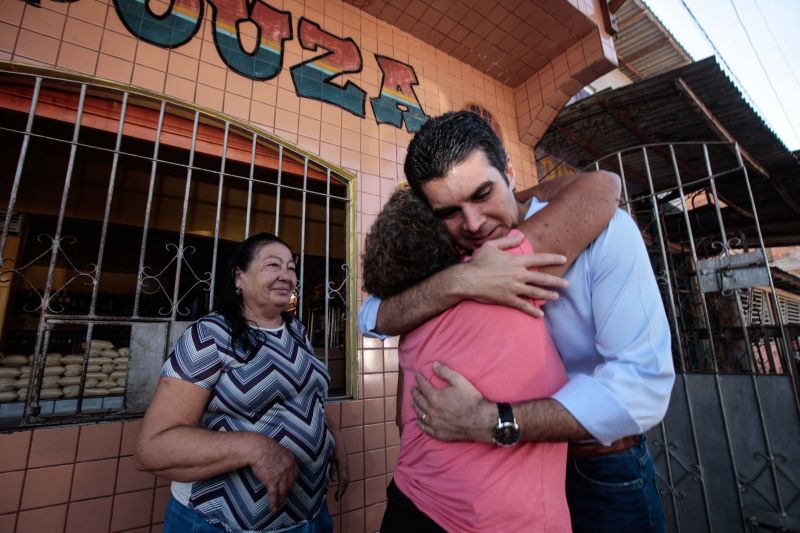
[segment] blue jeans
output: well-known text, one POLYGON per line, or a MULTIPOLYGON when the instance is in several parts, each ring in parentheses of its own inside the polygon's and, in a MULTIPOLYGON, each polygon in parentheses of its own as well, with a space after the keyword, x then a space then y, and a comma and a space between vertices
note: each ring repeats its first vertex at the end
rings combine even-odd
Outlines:
MULTIPOLYGON (((206 522, 201 515, 181 504, 171 496, 165 513, 163 531, 165 533, 219 533, 225 529, 206 522)), ((333 529, 333 521, 328 509, 327 504, 324 500, 322 508, 313 521, 299 525, 291 529, 281 530, 286 533, 331 533, 333 529)))
POLYGON ((566 489, 572 524, 574 532, 610 533, 643 532, 663 533, 665 529, 664 515, 656 487, 654 465, 646 445, 646 439, 642 434, 637 445, 622 452, 605 456, 577 459, 568 459, 566 489))

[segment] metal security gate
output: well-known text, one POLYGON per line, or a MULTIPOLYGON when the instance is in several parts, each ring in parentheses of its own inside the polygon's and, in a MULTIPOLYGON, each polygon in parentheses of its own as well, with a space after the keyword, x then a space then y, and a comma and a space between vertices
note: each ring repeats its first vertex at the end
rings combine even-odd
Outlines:
POLYGON ((142 413, 154 389, 164 357, 186 325, 211 310, 227 257, 235 244, 255 232, 266 231, 280 235, 298 255, 298 289, 293 310, 306 325, 318 356, 331 368, 333 396, 353 395, 354 329, 348 315, 356 294, 350 271, 355 256, 353 176, 281 140, 242 123, 188 105, 81 78, 54 77, 44 70, 25 72, 0 72, 0 221, 0 333, 0 429, 142 413))
POLYGON ((593 167, 615 171, 623 177, 624 207, 637 222, 645 238, 671 325, 674 359, 677 375, 669 409, 664 421, 648 433, 649 445, 656 464, 658 485, 671 532, 800 531, 800 422, 797 373, 798 344, 795 340, 800 325, 786 321, 771 275, 746 166, 737 144, 709 143, 646 145, 615 153, 596 162, 593 167), (748 231, 732 231, 725 226, 732 217, 748 220, 748 231))

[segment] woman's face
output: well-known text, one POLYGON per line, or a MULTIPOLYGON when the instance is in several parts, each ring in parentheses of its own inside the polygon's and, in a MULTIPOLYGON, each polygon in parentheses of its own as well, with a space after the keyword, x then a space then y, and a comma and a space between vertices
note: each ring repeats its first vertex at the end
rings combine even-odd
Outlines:
POLYGON ((281 243, 275 242, 260 246, 245 272, 237 268, 236 275, 236 286, 241 289, 243 301, 246 308, 261 310, 267 314, 278 314, 287 308, 297 283, 297 279, 294 260, 290 250, 281 243))

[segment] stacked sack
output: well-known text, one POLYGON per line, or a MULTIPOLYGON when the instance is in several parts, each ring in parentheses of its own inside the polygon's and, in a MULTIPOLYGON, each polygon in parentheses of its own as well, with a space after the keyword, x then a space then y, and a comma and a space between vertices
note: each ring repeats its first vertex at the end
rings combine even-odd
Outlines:
MULTIPOLYGON (((129 348, 125 347, 115 349, 110 341, 92 340, 90 344, 89 356, 84 389, 84 397, 93 397, 124 394, 129 358, 129 348)), ((49 353, 46 357, 41 389, 40 399, 76 398, 79 391, 83 361, 83 354, 67 354, 49 353)), ((21 355, 11 355, 3 357, 0 354, 0 402, 25 401, 31 370, 31 356, 21 355)))

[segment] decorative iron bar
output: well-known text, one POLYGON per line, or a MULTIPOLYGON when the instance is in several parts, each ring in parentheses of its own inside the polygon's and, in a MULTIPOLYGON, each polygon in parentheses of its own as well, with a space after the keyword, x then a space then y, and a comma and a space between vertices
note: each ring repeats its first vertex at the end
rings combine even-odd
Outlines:
POLYGON ((142 236, 137 277, 137 289, 135 293, 135 297, 133 313, 134 318, 138 316, 142 283, 142 279, 146 268, 144 264, 146 251, 146 246, 150 221, 155 183, 157 173, 159 152, 161 144, 161 135, 165 117, 166 101, 161 101, 159 109, 159 116, 156 129, 156 133, 151 162, 151 168, 146 205, 142 230, 142 236))
MULTIPOLYGON (((298 296, 297 302, 298 316, 303 321, 303 316, 302 312, 303 308, 304 295, 305 265, 306 225, 306 202, 307 198, 306 193, 308 178, 308 166, 309 162, 308 158, 304 158, 303 165, 302 199, 301 216, 300 243, 300 279, 297 286, 298 296)), ((326 243, 327 246, 327 238, 326 243)))
MULTIPOLYGON (((713 170, 708 152, 709 146, 728 146, 738 155, 737 146, 727 142, 679 143, 638 146, 607 155, 585 168, 605 168, 620 173, 623 180, 622 206, 639 222, 640 227, 652 229, 652 238, 648 238, 660 266, 655 273, 662 286, 675 342, 676 367, 681 371, 724 371, 759 372, 754 361, 758 345, 777 344, 780 348, 779 353, 771 354, 785 366, 789 352, 788 338, 783 332, 771 338, 752 338, 750 308, 741 301, 741 292, 727 288, 714 292, 706 292, 698 289, 698 263, 710 257, 729 257, 743 253, 747 246, 738 235, 727 235, 716 183, 720 179, 729 180, 742 179, 750 192, 748 175, 741 161, 729 168, 713 170), (706 171, 705 175, 687 181, 683 179, 676 153, 677 148, 699 150, 701 161, 706 171), (712 208, 718 236, 714 238, 696 236, 698 221, 692 221, 692 211, 699 208, 697 198, 702 198, 712 208), (659 175, 655 184, 650 168, 652 156, 647 151, 656 148, 664 149, 670 158, 671 176, 659 175), (622 163, 624 158, 630 158, 639 153, 638 167, 642 168, 646 184, 636 183, 627 170, 635 165, 622 163), (730 326, 715 325, 713 321, 721 306, 728 306, 734 317, 730 326), (734 356, 719 353, 720 339, 740 342, 734 356), (671 241, 666 233, 676 233, 678 225, 685 233, 679 242, 671 241), (709 353, 707 364, 702 363, 703 357, 697 358, 698 346, 705 346, 709 353), (665 216, 671 216, 671 225, 665 226, 665 216), (688 350, 685 339, 694 339, 688 350), (678 213, 682 219, 681 225, 674 218, 678 213), (709 303, 709 295, 715 298, 715 305, 709 303), (746 366, 737 369, 737 360, 746 366), (642 208, 649 205, 647 217, 642 208), (695 311, 690 310, 694 304, 698 307, 695 311), (684 296, 680 290, 689 291, 684 296), (734 361, 726 366, 724 361, 734 361)), ((768 276, 767 290, 776 323, 784 323, 772 278, 768 276)), ((766 255, 751 192, 746 210, 752 213, 760 250, 766 255)), ((769 273, 766 263, 763 269, 769 273)))
POLYGON ((219 236, 223 199, 223 195, 225 172, 225 167, 227 159, 227 151, 230 128, 230 123, 225 122, 224 131, 223 146, 220 166, 217 199, 215 215, 214 238, 212 261, 210 295, 210 302, 209 307, 213 309, 214 305, 215 284, 218 255, 219 236))

